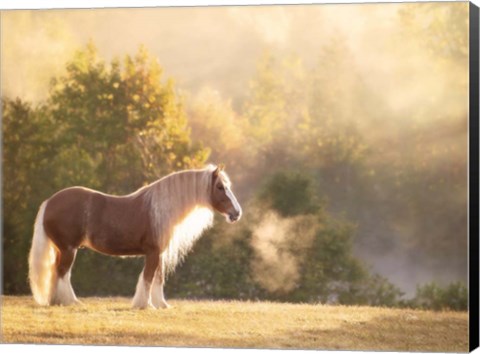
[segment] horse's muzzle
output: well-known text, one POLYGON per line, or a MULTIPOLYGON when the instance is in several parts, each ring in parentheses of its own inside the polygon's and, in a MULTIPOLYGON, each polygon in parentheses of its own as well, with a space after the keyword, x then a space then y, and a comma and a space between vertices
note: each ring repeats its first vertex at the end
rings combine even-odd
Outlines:
POLYGON ((234 213, 228 214, 228 221, 232 223, 233 223, 237 221, 241 218, 241 212, 238 212, 234 213))

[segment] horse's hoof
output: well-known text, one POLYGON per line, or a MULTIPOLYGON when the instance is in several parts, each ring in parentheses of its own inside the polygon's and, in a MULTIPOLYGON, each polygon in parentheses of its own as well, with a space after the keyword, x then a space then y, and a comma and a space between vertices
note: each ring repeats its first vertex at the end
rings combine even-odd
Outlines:
POLYGON ((132 308, 134 309, 138 309, 142 310, 148 308, 148 304, 132 304, 132 308))
POLYGON ((160 309, 167 309, 172 308, 172 306, 165 302, 163 302, 157 307, 160 309))

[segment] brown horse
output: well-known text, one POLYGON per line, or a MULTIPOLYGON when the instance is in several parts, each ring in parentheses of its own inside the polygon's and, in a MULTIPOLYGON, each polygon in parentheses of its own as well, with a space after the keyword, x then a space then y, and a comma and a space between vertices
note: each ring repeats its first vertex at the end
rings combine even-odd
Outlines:
POLYGON ((29 272, 30 284, 34 298, 39 304, 46 305, 58 304, 66 305, 78 302, 70 282, 71 269, 78 248, 83 246, 105 254, 117 256, 140 255, 145 256, 145 267, 140 275, 133 300, 133 307, 144 308, 149 306, 166 308, 168 305, 165 300, 163 290, 166 272, 173 271, 175 266, 185 255, 204 230, 213 223, 213 209, 226 216, 228 222, 236 222, 241 216, 242 210, 231 190, 231 183, 222 166, 210 166, 200 170, 187 170, 171 174, 126 196, 113 196, 82 187, 73 187, 59 191, 40 206, 35 222, 33 239, 29 257, 29 272))

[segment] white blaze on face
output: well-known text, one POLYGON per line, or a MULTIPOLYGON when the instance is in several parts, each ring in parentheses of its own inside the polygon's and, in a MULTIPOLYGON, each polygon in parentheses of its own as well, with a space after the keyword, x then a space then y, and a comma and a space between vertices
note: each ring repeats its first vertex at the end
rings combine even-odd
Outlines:
POLYGON ((226 174, 222 171, 221 174, 222 181, 225 189, 225 193, 231 202, 234 208, 236 213, 238 213, 238 217, 234 220, 229 219, 231 216, 227 214, 226 217, 227 221, 230 222, 238 221, 242 215, 242 209, 236 198, 230 188, 231 188, 231 184, 230 180, 226 174))
POLYGON ((242 209, 233 193, 231 192, 230 188, 227 188, 225 189, 226 195, 230 200, 235 210, 238 215, 233 221, 230 216, 231 215, 227 216, 227 220, 232 222, 237 221, 241 218, 242 213, 242 209))

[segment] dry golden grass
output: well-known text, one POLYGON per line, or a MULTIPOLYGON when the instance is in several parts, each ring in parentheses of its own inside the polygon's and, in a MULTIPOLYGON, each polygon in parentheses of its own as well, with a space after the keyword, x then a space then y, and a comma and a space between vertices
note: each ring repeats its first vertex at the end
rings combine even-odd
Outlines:
POLYGON ((33 343, 84 344, 207 347, 325 349, 362 350, 468 352, 468 313, 421 311, 381 308, 257 302, 223 301, 171 301, 173 308, 166 310, 134 310, 130 308, 130 300, 125 298, 83 298, 83 305, 64 307, 41 307, 35 304, 31 297, 20 297, 4 296, 2 303, 2 343, 33 343))

